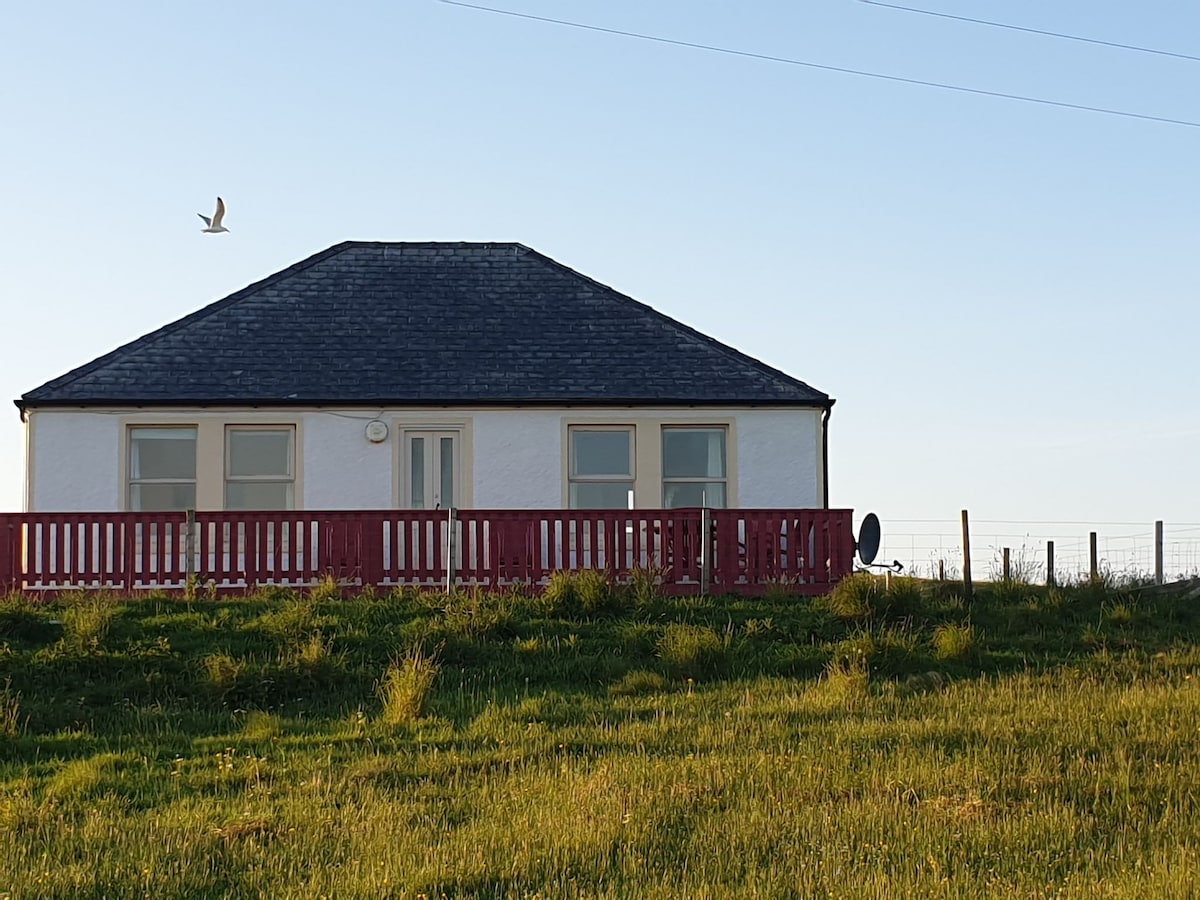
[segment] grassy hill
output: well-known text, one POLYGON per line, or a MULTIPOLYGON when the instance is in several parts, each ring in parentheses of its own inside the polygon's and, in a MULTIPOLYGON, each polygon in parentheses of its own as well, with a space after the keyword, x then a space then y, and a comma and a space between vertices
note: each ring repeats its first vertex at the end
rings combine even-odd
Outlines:
POLYGON ((761 599, 658 597, 647 579, 619 591, 587 574, 558 577, 545 596, 397 593, 342 600, 327 585, 306 596, 269 590, 244 598, 184 599, 77 594, 43 605, 14 595, 0 605, 0 897, 812 897, 988 896, 1187 897, 1197 895, 1200 866, 1200 599, 1092 585, 1047 589, 1012 583, 982 586, 969 604, 949 585, 854 576, 829 598, 797 599, 780 590, 761 599))

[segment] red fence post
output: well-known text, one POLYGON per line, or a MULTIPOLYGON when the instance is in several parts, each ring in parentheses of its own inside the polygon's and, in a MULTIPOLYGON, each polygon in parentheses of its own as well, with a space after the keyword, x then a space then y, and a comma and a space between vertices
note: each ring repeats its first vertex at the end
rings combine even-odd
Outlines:
POLYGON ((362 522, 360 567, 360 580, 362 589, 379 587, 384 580, 383 562, 384 558, 383 552, 385 523, 382 514, 363 515, 362 522))
POLYGON ((830 510, 833 520, 831 524, 834 535, 830 557, 829 581, 831 585, 852 573, 855 552, 852 517, 852 510, 830 510))
POLYGON ((17 571, 19 556, 16 549, 16 534, 19 530, 19 526, 11 517, 0 517, 0 591, 6 593, 19 590, 21 586, 21 573, 17 571))

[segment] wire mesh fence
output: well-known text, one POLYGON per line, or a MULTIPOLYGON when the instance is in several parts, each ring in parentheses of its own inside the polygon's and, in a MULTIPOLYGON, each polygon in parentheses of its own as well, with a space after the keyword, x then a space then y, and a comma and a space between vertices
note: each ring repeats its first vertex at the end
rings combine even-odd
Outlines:
MULTIPOLYGON (((1062 581, 1089 577, 1091 566, 1091 534, 1096 533, 1097 567, 1101 573, 1125 580, 1153 580, 1155 573, 1156 531, 1154 522, 1035 521, 970 519, 970 545, 972 577, 976 580, 996 580, 1001 577, 1003 550, 1009 548, 1011 576, 1034 582, 1046 580, 1048 543, 1053 542, 1055 579, 1062 581)), ((884 519, 878 562, 900 561, 906 572, 923 577, 961 578, 963 558, 961 523, 956 519, 884 519)), ((1200 576, 1200 523, 1167 523, 1163 525, 1162 554, 1164 580, 1169 581, 1200 576)))

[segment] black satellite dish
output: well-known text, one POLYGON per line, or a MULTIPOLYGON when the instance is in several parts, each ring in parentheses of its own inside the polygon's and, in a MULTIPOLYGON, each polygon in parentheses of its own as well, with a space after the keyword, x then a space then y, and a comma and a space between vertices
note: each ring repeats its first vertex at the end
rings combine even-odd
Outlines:
POLYGON ((863 565, 870 565, 875 559, 879 551, 881 539, 881 528, 879 519, 874 513, 870 513, 862 520, 856 546, 859 557, 863 565))

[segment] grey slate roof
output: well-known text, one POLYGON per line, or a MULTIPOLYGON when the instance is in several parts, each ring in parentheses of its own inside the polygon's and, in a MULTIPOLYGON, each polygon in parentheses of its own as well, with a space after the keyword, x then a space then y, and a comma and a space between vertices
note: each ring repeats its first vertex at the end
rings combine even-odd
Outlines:
POLYGON ((16 404, 21 408, 58 405, 341 405, 358 406, 470 404, 747 404, 829 407, 829 396, 518 243, 377 243, 352 241, 338 244, 26 393, 16 404))

